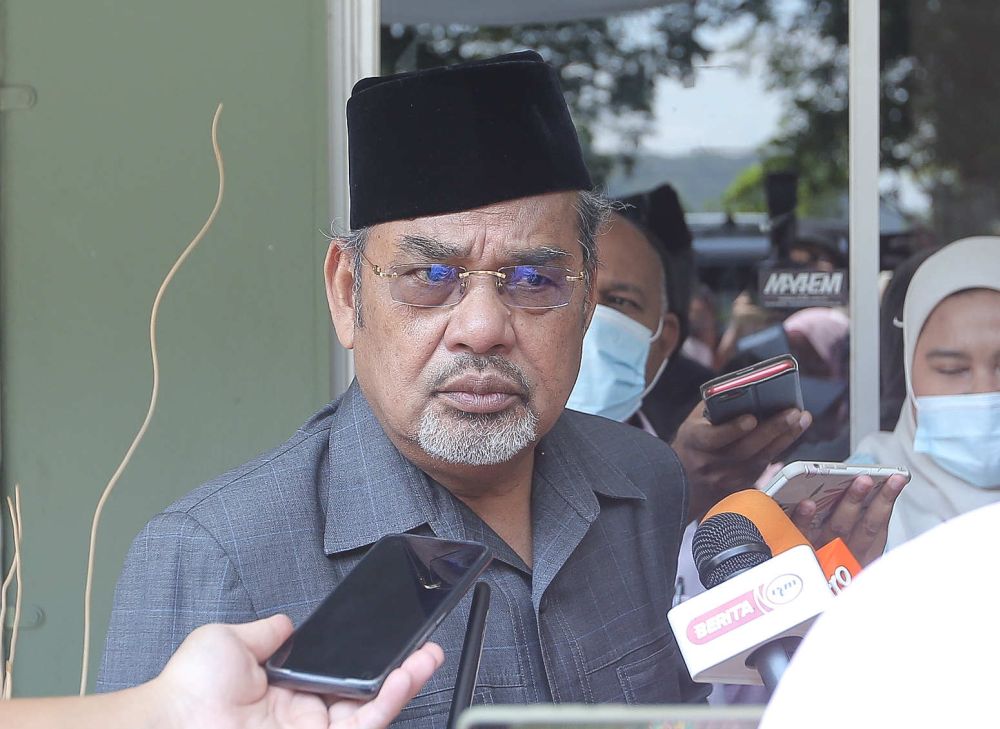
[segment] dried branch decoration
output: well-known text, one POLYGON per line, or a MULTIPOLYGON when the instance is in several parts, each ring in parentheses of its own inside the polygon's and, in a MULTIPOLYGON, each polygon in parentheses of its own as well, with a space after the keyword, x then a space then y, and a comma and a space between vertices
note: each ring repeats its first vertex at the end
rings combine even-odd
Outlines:
POLYGON ((152 363, 152 388, 149 406, 146 416, 120 464, 103 491, 94 513, 90 538, 87 574, 84 602, 84 616, 83 649, 80 688, 80 696, 85 695, 88 679, 88 672, 91 624, 91 600, 95 562, 96 542, 100 518, 105 504, 143 437, 151 421, 157 403, 159 387, 159 365, 156 330, 159 308, 166 289, 179 269, 200 242, 214 221, 222 202, 224 190, 224 165, 217 137, 218 122, 223 108, 221 102, 217 108, 211 125, 211 140, 218 171, 218 189, 216 201, 207 219, 200 230, 179 256, 165 277, 157 293, 152 306, 149 329, 150 348, 152 363))
POLYGON ((15 603, 11 634, 9 656, 4 660, 2 640, 0 640, 0 699, 10 699, 12 694, 12 672, 20 624, 23 589, 21 566, 22 529, 20 486, 15 483, 15 494, 13 500, 8 496, 7 503, 12 529, 12 539, 14 551, 12 562, 0 588, 0 627, 5 625, 7 609, 7 593, 12 581, 16 580, 15 603))

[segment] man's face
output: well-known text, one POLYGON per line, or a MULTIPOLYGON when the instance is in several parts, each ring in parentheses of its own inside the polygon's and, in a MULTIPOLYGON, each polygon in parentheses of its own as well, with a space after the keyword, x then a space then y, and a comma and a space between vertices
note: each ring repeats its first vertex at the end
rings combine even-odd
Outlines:
POLYGON ((664 302, 664 274, 661 260, 641 230, 620 215, 613 213, 611 223, 598 239, 598 249, 601 263, 597 279, 597 302, 622 312, 654 333, 663 317, 663 328, 659 337, 651 343, 646 365, 646 383, 651 382, 665 358, 671 354, 676 347, 679 335, 679 323, 676 316, 665 311, 664 302))
MULTIPOLYGON (((582 281, 573 285, 567 306, 538 310, 512 307, 502 298, 494 275, 473 274, 467 278, 465 295, 454 307, 422 308, 393 301, 389 280, 375 275, 369 265, 362 266, 360 299, 362 326, 357 326, 354 315, 352 260, 333 248, 327 264, 327 282, 332 316, 342 345, 354 349, 356 377, 390 439, 410 458, 431 455, 442 461, 476 466, 506 461, 524 451, 553 426, 562 411, 578 371, 583 335, 592 310, 582 281)), ((365 249, 365 258, 384 269, 405 264, 447 263, 475 271, 494 271, 507 265, 532 264, 559 266, 577 275, 583 268, 574 191, 508 201, 465 212, 387 223, 373 227, 365 249)))

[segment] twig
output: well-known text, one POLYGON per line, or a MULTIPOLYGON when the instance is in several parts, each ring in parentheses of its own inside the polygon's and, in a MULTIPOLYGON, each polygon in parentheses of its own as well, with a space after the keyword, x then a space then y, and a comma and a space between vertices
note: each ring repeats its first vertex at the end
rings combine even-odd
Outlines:
POLYGON ((145 433, 154 413, 158 397, 159 385, 159 363, 156 339, 156 328, 159 308, 166 289, 181 266, 204 236, 213 222, 221 205, 224 189, 224 172, 223 161, 217 138, 218 123, 223 107, 221 103, 217 107, 212 123, 211 139, 219 176, 216 202, 203 226, 176 260, 164 279, 155 297, 150 316, 149 334, 153 376, 152 388, 149 406, 144 420, 121 462, 103 491, 95 511, 91 530, 84 604, 83 650, 80 687, 80 696, 85 695, 88 677, 91 621, 91 600, 95 560, 96 541, 100 518, 105 504, 145 433))
POLYGON ((16 529, 15 538, 17 546, 15 559, 17 588, 15 600, 15 607, 7 666, 5 698, 11 698, 13 667, 21 621, 22 603, 24 588, 22 575, 23 551, 23 521, 21 511, 20 485, 15 485, 15 497, 16 529))
MULTIPOLYGON (((9 586, 15 575, 16 561, 12 559, 11 563, 0 587, 0 695, 2 695, 2 688, 4 684, 4 678, 6 674, 6 662, 5 658, 2 631, 5 624, 7 609, 7 594, 9 586)), ((15 533, 14 524, 15 511, 11 511, 11 525, 12 540, 14 543, 15 557, 17 552, 17 544, 13 537, 15 533)))
POLYGON ((0 611, 0 616, 5 620, 6 608, 6 592, 11 580, 11 576, 16 577, 15 610, 13 620, 9 654, 3 665, 3 680, 0 689, 0 698, 5 699, 10 699, 12 695, 12 674, 19 628, 23 588, 21 569, 22 526, 20 504, 20 486, 15 483, 15 499, 7 498, 7 504, 11 519, 12 527, 12 538, 14 546, 14 554, 10 570, 3 584, 4 607, 0 611))

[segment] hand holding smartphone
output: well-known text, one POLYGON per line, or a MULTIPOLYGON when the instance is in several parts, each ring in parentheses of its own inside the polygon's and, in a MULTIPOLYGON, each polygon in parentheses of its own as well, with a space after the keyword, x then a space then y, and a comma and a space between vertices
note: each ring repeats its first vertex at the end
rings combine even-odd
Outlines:
POLYGON ((856 478, 863 475, 871 476, 875 485, 867 497, 867 502, 871 501, 879 490, 891 476, 902 475, 907 483, 911 477, 909 471, 902 466, 870 465, 850 465, 842 463, 825 462, 795 461, 783 467, 762 491, 774 499, 790 514, 801 501, 808 499, 816 503, 817 511, 813 519, 814 524, 822 522, 836 506, 840 499, 856 478))
POLYGON ((712 379, 701 386, 701 392, 705 405, 705 416, 714 424, 720 424, 746 414, 754 415, 760 421, 789 408, 803 408, 797 361, 790 355, 780 355, 763 361, 744 369, 712 379))
POLYGON ((387 675, 429 638, 430 634, 461 600, 492 559, 488 548, 480 544, 402 534, 385 536, 373 545, 358 564, 264 665, 271 683, 301 690, 355 699, 371 699, 379 690, 387 675))

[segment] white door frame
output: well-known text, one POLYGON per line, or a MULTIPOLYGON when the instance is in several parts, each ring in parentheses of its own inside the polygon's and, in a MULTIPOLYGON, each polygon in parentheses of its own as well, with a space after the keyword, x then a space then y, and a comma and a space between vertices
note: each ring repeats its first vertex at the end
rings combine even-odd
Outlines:
POLYGON ((850 400, 851 452, 862 437, 879 429, 880 402, 879 351, 879 292, 878 285, 880 245, 879 240, 879 74, 880 2, 876 0, 849 0, 849 204, 850 400))
MULTIPOLYGON (((350 197, 349 192, 347 130, 345 108, 354 83, 364 77, 378 75, 380 64, 380 0, 327 0, 327 43, 329 104, 328 109, 329 217, 335 231, 347 231, 349 224, 350 197)), ((348 388, 354 376, 353 354, 340 346, 331 328, 331 360, 330 383, 331 396, 336 397, 348 388)))

